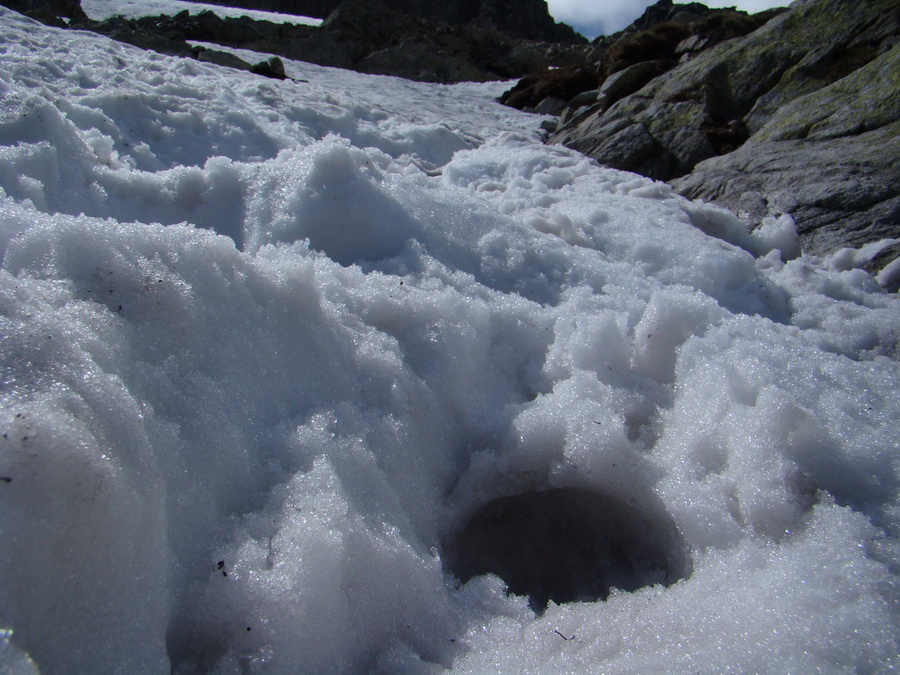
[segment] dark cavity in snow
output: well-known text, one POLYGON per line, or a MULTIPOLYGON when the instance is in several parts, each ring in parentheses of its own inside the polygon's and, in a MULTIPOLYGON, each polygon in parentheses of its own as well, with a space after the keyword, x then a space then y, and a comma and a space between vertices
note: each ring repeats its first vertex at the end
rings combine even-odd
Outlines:
POLYGON ((494 574, 504 580, 510 593, 528 596, 533 611, 543 611, 551 600, 557 603, 604 600, 613 588, 629 591, 656 584, 668 585, 690 574, 690 562, 679 532, 661 504, 643 503, 638 506, 585 489, 560 488, 525 493, 493 500, 476 510, 463 528, 444 542, 444 557, 448 570, 463 582, 482 574, 494 574))

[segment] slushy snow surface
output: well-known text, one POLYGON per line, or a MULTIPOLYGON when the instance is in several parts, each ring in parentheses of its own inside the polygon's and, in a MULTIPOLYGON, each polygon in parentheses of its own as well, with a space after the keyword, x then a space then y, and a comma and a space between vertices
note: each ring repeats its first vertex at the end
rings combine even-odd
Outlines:
POLYGON ((802 256, 790 217, 772 218, 754 232, 729 212, 678 197, 664 184, 599 166, 572 151, 541 145, 534 118, 493 102, 507 84, 426 85, 287 62, 287 82, 133 49, 92 34, 49 29, 0 8, 0 671, 20 673, 566 673, 879 672, 898 667, 900 369, 897 359, 900 304, 844 253, 828 259, 802 256))

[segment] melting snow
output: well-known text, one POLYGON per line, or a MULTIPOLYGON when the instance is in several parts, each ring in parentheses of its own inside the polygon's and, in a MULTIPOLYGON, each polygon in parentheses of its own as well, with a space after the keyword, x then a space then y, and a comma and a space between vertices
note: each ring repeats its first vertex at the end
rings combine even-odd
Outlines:
POLYGON ((0 7, 0 502, 0 667, 13 672, 434 673, 877 671, 899 666, 897 606, 900 303, 849 262, 800 256, 791 220, 785 216, 752 233, 732 213, 677 197, 665 184, 601 167, 569 150, 541 145, 534 118, 494 103, 505 83, 436 86, 290 63, 286 82, 141 51, 91 34, 48 29, 0 7))

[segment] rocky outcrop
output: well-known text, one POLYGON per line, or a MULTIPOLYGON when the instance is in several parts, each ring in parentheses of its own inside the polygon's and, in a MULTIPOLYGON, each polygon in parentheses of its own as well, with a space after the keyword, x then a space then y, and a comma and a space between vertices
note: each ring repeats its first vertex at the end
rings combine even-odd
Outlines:
POLYGON ((85 21, 87 17, 80 4, 80 0, 3 0, 0 4, 44 23, 58 27, 64 27, 70 24, 85 21))
POLYGON ((548 140, 576 148, 604 164, 667 180, 685 196, 717 201, 754 220, 776 212, 788 212, 795 218, 805 249, 818 254, 887 237, 900 238, 900 126, 900 8, 891 0, 800 0, 747 36, 728 40, 690 56, 667 72, 637 84, 623 96, 603 97, 604 82, 591 105, 563 109, 560 125, 548 140))
MULTIPOLYGON (((595 69, 573 66, 572 67, 547 69, 529 75, 522 79, 511 89, 505 92, 500 99, 503 104, 520 109, 538 111, 544 102, 550 100, 559 101, 559 109, 580 93, 595 87, 600 83, 595 69)), ((540 110, 554 115, 558 110, 553 112, 540 110)))
MULTIPOLYGON (((700 162, 689 175, 673 182, 673 187, 688 196, 720 202, 756 221, 773 210, 788 212, 795 218, 806 250, 821 254, 842 246, 858 246, 883 238, 900 238, 900 105, 900 43, 893 48, 847 76, 831 84, 782 104, 739 150, 700 162)), ((748 125, 758 123, 763 116, 758 109, 756 115, 748 115, 748 125)), ((772 97, 783 98, 784 90, 772 97)))
POLYGON ((663 23, 672 22, 683 23, 691 19, 699 18, 715 11, 700 3, 694 2, 676 5, 672 0, 661 0, 646 8, 643 14, 628 27, 624 32, 636 32, 650 30, 655 26, 663 23))
MULTIPOLYGON (((555 22, 549 14, 545 0, 484 0, 480 4, 478 12, 470 21, 492 25, 504 34, 517 38, 576 45, 586 43, 586 40, 567 25, 555 22)), ((453 4, 440 0, 436 3, 432 0, 432 4, 453 4)))
POLYGON ((649 6, 641 16, 625 29, 611 35, 598 37, 593 41, 594 53, 600 74, 605 77, 634 64, 647 60, 668 61, 668 67, 673 67, 679 57, 706 49, 725 40, 748 34, 784 10, 777 8, 751 15, 733 8, 720 9, 708 7, 700 3, 674 4, 672 0, 659 0, 653 5, 649 6))
MULTIPOLYGON (((392 11, 445 24, 490 26, 506 37, 570 44, 581 44, 587 42, 567 25, 556 23, 549 13, 545 0, 456 0, 449 2, 445 0, 392 0, 387 7, 392 11)), ((217 4, 321 18, 326 18, 341 5, 341 0, 212 0, 217 4)))
MULTIPOLYGON (((170 54, 191 55, 229 65, 227 54, 193 49, 187 41, 203 41, 368 73, 396 75, 410 79, 435 82, 480 81, 518 77, 536 68, 584 62, 587 48, 514 39, 504 36, 490 23, 473 23, 465 26, 438 23, 389 9, 376 0, 345 0, 317 27, 259 21, 244 17, 223 19, 209 11, 192 15, 185 11, 173 16, 146 17, 134 20, 115 18, 107 21, 82 23, 79 27, 92 29, 123 41, 170 54)), ((261 74, 273 74, 264 68, 256 67, 261 74)))
MULTIPOLYGON (((775 9, 753 15, 731 9, 711 9, 701 4, 674 5, 671 0, 659 0, 632 24, 614 35, 600 37, 595 40, 588 55, 594 73, 593 79, 603 83, 592 98, 582 91, 571 100, 562 102, 558 107, 563 109, 563 122, 571 125, 585 119, 586 113, 609 108, 614 102, 636 91, 655 77, 672 69, 680 60, 684 61, 726 40, 748 34, 783 10, 775 9)), ((556 85, 561 75, 551 69, 532 73, 500 98, 502 103, 525 110, 538 110, 545 90, 556 85)))

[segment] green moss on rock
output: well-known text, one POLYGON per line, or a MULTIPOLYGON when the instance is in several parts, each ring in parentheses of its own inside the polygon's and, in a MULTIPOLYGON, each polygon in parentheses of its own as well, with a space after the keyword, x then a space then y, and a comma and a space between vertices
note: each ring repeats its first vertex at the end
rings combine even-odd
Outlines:
POLYGON ((779 108, 766 125, 753 136, 753 142, 807 138, 814 139, 824 139, 857 134, 883 126, 900 119, 900 43, 892 49, 851 74, 827 86, 795 99, 779 108))

